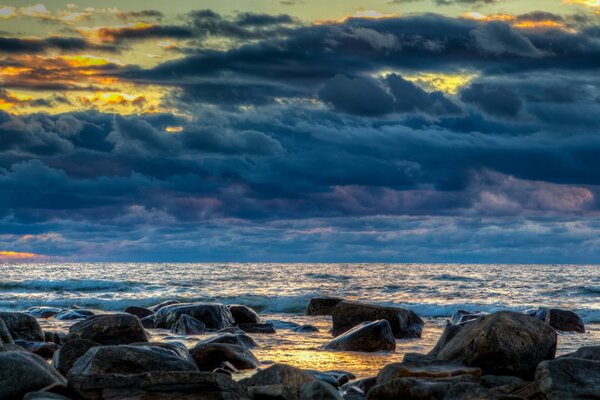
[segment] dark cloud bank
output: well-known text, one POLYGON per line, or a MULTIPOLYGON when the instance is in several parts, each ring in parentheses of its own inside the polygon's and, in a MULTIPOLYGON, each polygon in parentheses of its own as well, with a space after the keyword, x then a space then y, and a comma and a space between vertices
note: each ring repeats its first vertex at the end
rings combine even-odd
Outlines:
MULTIPOLYGON (((288 16, 240 15, 231 20, 205 10, 189 14, 187 23, 172 31, 174 38, 188 38, 181 58, 150 69, 130 68, 110 71, 110 75, 133 82, 160 85, 171 91, 163 102, 193 114, 192 120, 171 114, 120 116, 89 111, 52 116, 40 114, 19 117, 0 113, 0 216, 3 228, 0 244, 61 256, 91 259, 164 260, 369 261, 575 262, 600 261, 594 250, 600 228, 597 197, 600 183, 600 99, 597 70, 600 60, 600 39, 587 19, 577 30, 519 30, 500 22, 486 23, 428 15, 376 20, 350 19, 342 24, 303 25, 288 16), (405 77, 420 71, 478 76, 454 95, 422 88, 405 77), (203 40, 211 34, 242 41, 242 46, 222 51, 202 47, 203 40), (184 127, 180 133, 164 132, 169 125, 184 127)), ((68 46, 46 41, 27 44, 34 53, 46 46, 68 46)), ((114 41, 140 40, 139 33, 120 32, 114 41)), ((19 51, 24 44, 0 42, 3 51, 19 51)))

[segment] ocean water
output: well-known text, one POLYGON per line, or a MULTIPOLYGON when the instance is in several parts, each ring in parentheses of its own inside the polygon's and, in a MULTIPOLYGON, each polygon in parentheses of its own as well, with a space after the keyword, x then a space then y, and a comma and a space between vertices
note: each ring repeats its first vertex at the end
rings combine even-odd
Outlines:
MULTIPOLYGON (((476 265, 454 264, 145 264, 108 263, 80 264, 3 264, 0 282, 0 310, 24 310, 31 306, 82 307, 108 311, 122 310, 130 305, 149 306, 170 299, 185 301, 209 301, 244 304, 255 308, 264 320, 275 320, 279 327, 276 335, 254 335, 261 346, 255 353, 263 362, 286 362, 294 365, 324 370, 345 369, 362 376, 373 374, 385 364, 400 360, 405 352, 426 352, 434 345, 441 332, 444 321, 457 310, 485 311, 512 310, 521 311, 542 306, 567 308, 580 313, 587 325, 588 332, 584 334, 564 334, 559 336, 559 354, 571 351, 584 344, 600 344, 600 265, 476 265), (411 309, 426 320, 423 338, 411 340, 398 340, 397 351, 375 354, 329 352, 322 348, 331 337, 328 332, 331 322, 329 317, 308 317, 303 315, 310 297, 331 295, 383 304, 398 305, 411 309), (311 323, 320 329, 318 333, 300 334, 291 332, 282 322, 311 323)), ((202 337, 180 337, 165 331, 153 331, 156 340, 181 341, 191 346, 202 337)), ((68 324, 50 319, 41 322, 48 329, 66 329, 68 324)))

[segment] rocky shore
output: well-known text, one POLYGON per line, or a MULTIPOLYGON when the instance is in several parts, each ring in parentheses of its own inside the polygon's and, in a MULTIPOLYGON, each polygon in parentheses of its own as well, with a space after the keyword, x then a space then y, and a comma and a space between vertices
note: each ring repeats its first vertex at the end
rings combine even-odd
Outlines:
MULTIPOLYGON (((35 307, 22 312, 0 312, 0 400, 166 399, 258 399, 308 400, 347 399, 469 400, 540 399, 559 400, 600 398, 600 346, 582 347, 573 353, 556 358, 557 332, 585 333, 585 324, 575 312, 558 309, 538 309, 524 313, 505 311, 490 314, 459 311, 448 321, 435 347, 428 354, 406 353, 401 359, 382 368, 376 376, 358 379, 341 364, 338 370, 328 371, 309 370, 258 359, 252 351, 258 347, 256 336, 275 334, 277 326, 264 322, 256 311, 247 306, 210 303, 183 303, 168 301, 149 308, 129 307, 119 313, 100 313, 94 310, 35 307), (180 335, 210 334, 189 348, 182 343, 152 341, 150 333, 155 329, 169 330, 180 335), (66 331, 44 331, 39 323, 43 319, 73 322, 66 331)), ((323 343, 323 351, 394 352, 398 339, 419 339, 426 328, 423 320, 411 310, 334 298, 315 298, 310 301, 306 313, 310 316, 331 316, 331 341, 323 343)), ((307 324, 291 328, 298 333, 313 332, 317 327, 307 324)))

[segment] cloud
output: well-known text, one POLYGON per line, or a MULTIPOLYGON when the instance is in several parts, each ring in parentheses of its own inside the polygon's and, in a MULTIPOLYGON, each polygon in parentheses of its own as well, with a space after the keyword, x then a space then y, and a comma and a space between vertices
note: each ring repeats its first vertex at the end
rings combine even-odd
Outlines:
POLYGON ((488 85, 479 83, 475 83, 461 91, 461 99, 467 103, 473 104, 491 115, 503 117, 514 117, 518 115, 523 108, 523 102, 515 93, 508 89, 493 85, 488 85))
POLYGON ((500 55, 505 54, 526 57, 537 57, 543 54, 540 50, 535 47, 531 40, 512 28, 507 24, 502 22, 492 21, 481 26, 475 29, 471 32, 479 49, 485 53, 496 55, 500 55))

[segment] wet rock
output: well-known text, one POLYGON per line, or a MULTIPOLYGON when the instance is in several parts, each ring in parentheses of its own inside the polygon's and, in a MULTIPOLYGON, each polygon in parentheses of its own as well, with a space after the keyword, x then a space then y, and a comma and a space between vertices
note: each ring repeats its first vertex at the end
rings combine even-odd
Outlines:
POLYGON ((195 362, 188 349, 183 343, 174 341, 172 342, 148 342, 132 343, 131 346, 154 347, 160 347, 174 352, 183 360, 191 364, 195 365, 195 362))
POLYGON ((0 321, 0 345, 10 344, 14 344, 14 342, 10 332, 1 318, 0 321))
POLYGON ((600 361, 577 358, 565 357, 549 361, 545 361, 539 364, 536 373, 536 379, 541 392, 545 395, 548 400, 567 400, 590 399, 596 399, 600 397, 600 361))
POLYGON ((307 369, 303 371, 311 375, 317 380, 321 382, 327 383, 333 387, 337 388, 340 386, 336 378, 329 374, 320 371, 308 369, 307 369))
POLYGON ((332 331, 333 335, 337 336, 349 330, 360 323, 365 322, 383 319, 388 321, 391 327, 393 333, 396 338, 416 338, 420 337, 423 329, 424 321, 410 310, 398 307, 383 306, 365 303, 342 301, 334 308, 332 315, 333 326, 332 331))
POLYGON ((71 320, 77 320, 86 319, 97 314, 91 310, 81 309, 73 309, 71 310, 65 310, 55 315, 55 319, 64 321, 71 320))
POLYGON ((54 353, 59 349, 58 345, 52 342, 34 342, 18 340, 14 343, 22 347, 26 350, 41 357, 45 359, 51 359, 54 353))
POLYGON ((76 339, 68 341, 57 351, 53 354, 52 361, 52 366, 66 377, 75 362, 87 352, 91 348, 99 345, 99 343, 85 339, 76 339))
POLYGON ((206 329, 205 324, 198 320, 186 314, 182 314, 172 328, 171 331, 179 335, 191 335, 204 334, 206 329))
POLYGON ((245 334, 245 332, 239 328, 235 326, 231 326, 233 327, 224 328, 217 331, 217 333, 222 333, 241 334, 245 334))
POLYGON ((25 312, 30 315, 37 318, 50 318, 55 316, 63 311, 63 309, 54 307, 32 307, 28 309, 25 312))
POLYGON ((279 384, 274 385, 254 386, 248 387, 248 393, 251 399, 256 400, 298 400, 298 393, 293 389, 289 387, 279 384))
POLYGON ((456 325, 449 322, 451 321, 446 321, 443 332, 437 342, 433 349, 428 353, 428 356, 436 357, 444 346, 445 347, 448 342, 453 339, 456 335, 463 327, 463 325, 456 325))
POLYGON ((430 360, 426 359, 414 360, 406 360, 400 363, 387 364, 379 373, 377 377, 377 383, 382 384, 400 378, 414 378, 437 379, 455 378, 461 376, 463 381, 467 381, 480 382, 482 369, 469 367, 457 362, 441 360, 430 360))
POLYGON ((101 375, 97 376, 81 375, 70 377, 68 386, 75 389, 87 399, 120 399, 139 400, 143 399, 164 400, 247 400, 248 396, 244 387, 233 381, 229 375, 209 372, 176 372, 155 371, 147 373, 123 375, 119 374, 101 375))
POLYGON ((79 322, 71 326, 69 330, 68 340, 76 339, 89 339, 104 345, 110 345, 127 344, 137 342, 147 342, 148 338, 147 334, 138 318, 130 314, 122 313, 116 314, 98 315, 79 322))
POLYGON ((260 371, 251 377, 241 380, 240 383, 249 387, 255 387, 277 385, 281 385, 291 391, 293 397, 284 397, 287 398, 298 398, 302 386, 306 383, 314 381, 316 380, 313 376, 298 368, 284 364, 275 364, 265 369, 260 371))
POLYGON ((585 346, 578 349, 573 353, 570 353, 562 356, 559 358, 579 358, 591 360, 600 361, 600 346, 585 346))
POLYGON ((263 323, 265 323, 273 325, 276 330, 293 330, 300 327, 301 325, 297 323, 290 321, 281 320, 273 319, 269 319, 271 320, 267 320, 263 323))
POLYGON ((128 306, 123 312, 137 316, 140 319, 142 319, 149 316, 154 315, 154 312, 147 308, 135 306, 128 306))
POLYGON ((318 328, 314 326, 309 324, 305 324, 292 329, 293 332, 302 333, 308 333, 319 332, 319 330, 318 328))
POLYGON ((574 312, 569 310, 555 309, 549 309, 546 315, 545 322, 555 329, 561 331, 566 332, 570 332, 585 333, 585 325, 582 319, 578 314, 574 312))
POLYGON ((376 385, 377 379, 376 377, 370 377, 361 379, 351 381, 341 386, 342 393, 344 393, 357 390, 364 395, 369 392, 370 389, 376 385))
POLYGON ((2 319, 13 340, 44 341, 44 335, 42 329, 34 316, 18 312, 0 312, 0 319, 2 319))
POLYGON ((352 373, 347 371, 337 370, 333 370, 329 371, 326 371, 323 373, 332 376, 337 382, 337 386, 341 386, 352 380, 356 379, 356 376, 352 373))
POLYGON ((232 344, 244 347, 248 349, 258 347, 258 345, 254 339, 242 331, 242 334, 237 334, 225 333, 205 339, 198 343, 206 344, 213 343, 217 343, 232 344))
POLYGON ((329 342, 325 347, 328 350, 353 351, 375 352, 378 351, 391 351, 396 349, 396 342, 392 330, 388 321, 384 319, 360 324, 329 342))
POLYGON ((198 367, 202 371, 212 371, 220 366, 224 362, 229 362, 236 368, 240 370, 253 369, 257 367, 259 363, 255 356, 249 350, 244 347, 231 344, 217 343, 198 343, 190 352, 198 367))
POLYGON ((50 392, 42 391, 37 391, 33 392, 30 392, 26 394, 23 398, 23 400, 71 400, 70 398, 62 395, 50 392))
POLYGON ((33 391, 37 391, 49 385, 57 383, 62 384, 66 383, 65 379, 56 371, 51 367, 40 357, 33 354, 21 351, 9 351, 7 352, 0 352, 0 399, 20 399, 27 393, 33 391))
POLYGON ((69 378, 73 375, 94 375, 117 374, 135 374, 154 371, 196 371, 198 370, 195 364, 184 359, 176 352, 165 347, 133 345, 121 345, 119 346, 100 346, 94 347, 89 350, 75 362, 69 373, 69 378))
POLYGON ((178 301, 174 300, 167 300, 165 301, 160 303, 149 308, 149 309, 155 313, 161 309, 167 306, 178 304, 182 304, 178 301))
POLYGON ((310 299, 308 306, 307 305, 306 315, 331 315, 336 305, 345 300, 344 299, 335 297, 324 297, 322 298, 316 298, 310 299))
POLYGON ((251 308, 244 305, 239 305, 235 304, 233 305, 229 305, 228 307, 234 319, 236 325, 241 324, 251 323, 252 324, 256 323, 260 323, 260 319, 258 313, 251 308))
POLYGON ((474 312, 467 311, 463 310, 458 310, 451 316, 451 322, 456 325, 459 325, 482 318, 489 314, 487 313, 478 311, 474 312))
POLYGON ((44 341, 54 343, 58 345, 62 345, 64 342, 66 337, 66 333, 61 332, 44 331, 44 341))
POLYGON ((320 381, 315 381, 306 383, 301 387, 299 397, 300 400, 342 400, 342 398, 338 391, 335 388, 328 384, 320 381))
POLYGON ((249 323, 247 324, 238 324, 237 326, 242 330, 247 333, 257 333, 272 334, 277 333, 273 325, 266 323, 249 323))
POLYGON ((546 324, 534 318, 521 313, 503 311, 492 314, 468 324, 461 328, 455 336, 443 346, 437 355, 439 359, 459 361, 468 366, 481 368, 485 374, 518 376, 527 379, 533 377, 536 366, 542 361, 554 358, 557 341, 556 332, 546 324))
POLYGON ((154 329, 156 316, 154 314, 149 316, 148 316, 140 320, 142 325, 145 329, 154 329))
POLYGON ((227 306, 222 304, 210 303, 184 303, 165 306, 159 309, 156 313, 155 327, 159 328, 170 329, 173 327, 182 314, 188 315, 204 323, 208 329, 222 329, 233 325, 234 321, 233 317, 227 306))
POLYGON ((515 387, 522 385, 525 381, 518 377, 510 376, 487 375, 481 376, 481 385, 487 388, 496 388, 508 386, 515 387))

